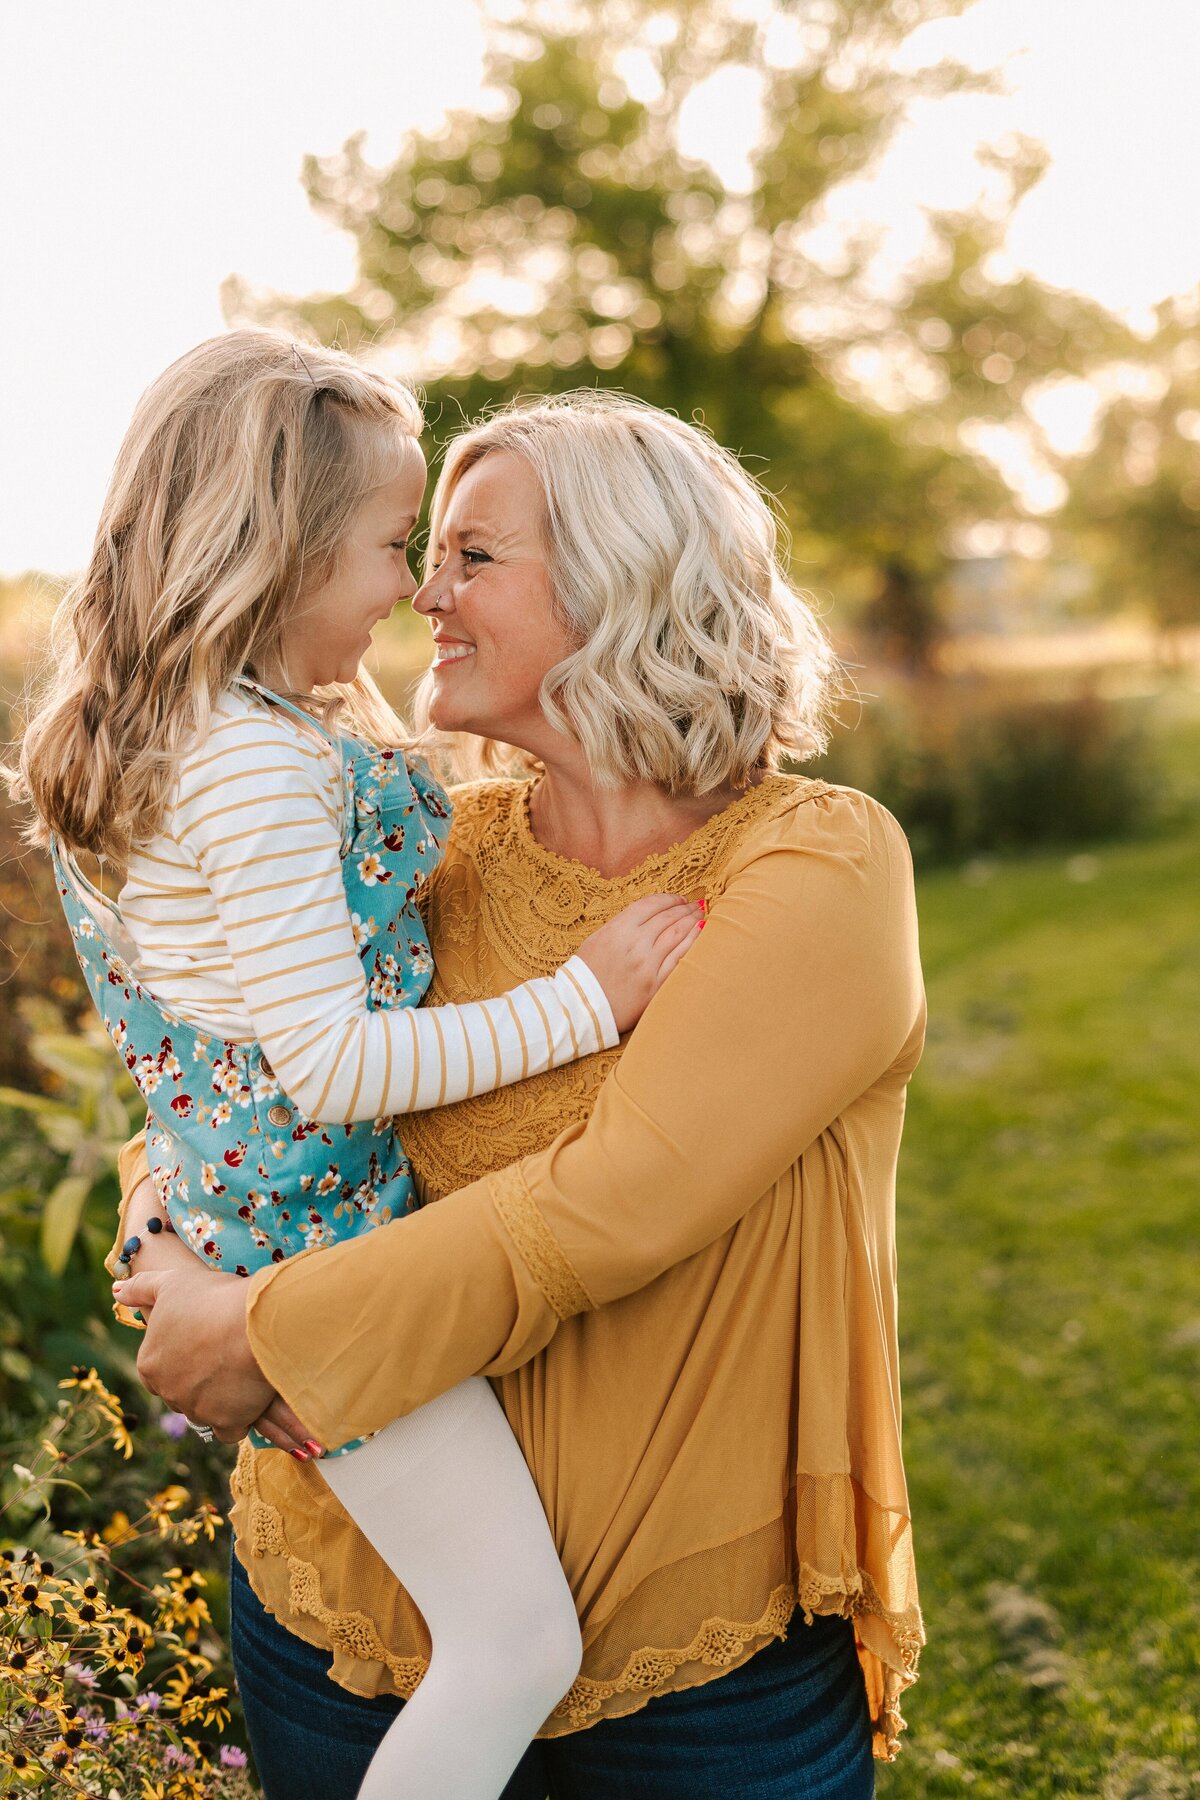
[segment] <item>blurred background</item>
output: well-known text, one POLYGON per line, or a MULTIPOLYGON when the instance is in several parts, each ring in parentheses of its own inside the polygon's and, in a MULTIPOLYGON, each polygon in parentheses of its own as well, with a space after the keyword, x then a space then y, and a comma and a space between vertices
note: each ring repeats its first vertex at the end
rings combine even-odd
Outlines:
MULTIPOLYGON (((431 459, 464 421, 511 395, 598 384, 623 388, 707 425, 776 496, 796 576, 814 598, 857 688, 820 772, 876 793, 908 829, 918 867, 931 1012, 929 1048, 914 1085, 900 1203, 907 1443, 930 1641, 903 1757, 879 1776, 882 1795, 1177 1797, 1200 1795, 1200 1604, 1196 1584, 1197 1215, 1200 958, 1200 163, 1200 16, 1163 0, 485 0, 390 8, 59 3, 0 17, 9 91, 1 124, 0 725, 12 737, 57 595, 87 554, 108 470, 139 391, 170 359, 223 325, 257 320, 354 348, 424 386, 431 459)), ((103 1271, 115 1200, 113 1160, 135 1097, 91 1023, 47 869, 0 814, 0 1441, 17 1453, 70 1363, 94 1363, 134 1394, 131 1342, 110 1325, 103 1271)), ((142 1397, 129 1490, 177 1479, 220 1498, 223 1456, 180 1445, 142 1397)), ((427 658, 425 629, 408 613, 379 635, 376 672, 401 703, 427 658)), ((112 1523, 114 1489, 96 1476, 37 1531, 112 1523)))

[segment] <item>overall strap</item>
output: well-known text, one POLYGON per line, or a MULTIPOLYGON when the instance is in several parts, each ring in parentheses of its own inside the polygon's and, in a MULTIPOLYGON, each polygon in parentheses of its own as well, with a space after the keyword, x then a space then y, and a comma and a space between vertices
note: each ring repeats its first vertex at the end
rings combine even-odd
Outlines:
POLYGON ((294 718, 302 725, 317 731, 335 753, 342 783, 343 795, 341 830, 341 849, 344 856, 350 844, 354 806, 351 759, 355 747, 352 741, 337 733, 292 700, 275 692, 256 680, 243 675, 234 678, 234 685, 245 689, 270 706, 277 707, 294 718))
POLYGON ((334 732, 319 719, 292 700, 271 690, 250 677, 236 676, 233 684, 245 688, 271 705, 288 713, 303 724, 318 731, 332 747, 341 753, 343 740, 340 735, 334 732))
POLYGON ((117 903, 94 886, 79 866, 73 854, 62 847, 57 836, 52 834, 49 841, 49 848, 53 867, 60 889, 65 888, 74 892, 78 897, 81 893, 89 897, 104 911, 115 917, 119 923, 123 923, 117 903))

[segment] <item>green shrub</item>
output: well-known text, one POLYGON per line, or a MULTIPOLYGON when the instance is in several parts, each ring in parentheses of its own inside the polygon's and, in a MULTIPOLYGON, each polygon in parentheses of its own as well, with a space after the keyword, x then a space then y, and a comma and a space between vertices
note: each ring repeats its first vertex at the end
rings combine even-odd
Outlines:
POLYGON ((125 1377, 133 1335, 113 1326, 108 1278, 102 1265, 115 1228, 119 1196, 116 1178, 116 1153, 145 1117, 138 1096, 98 1020, 88 1015, 75 1027, 51 1003, 26 997, 17 1004, 29 1048, 24 1071, 29 1087, 0 1089, 0 1420, 26 1417, 47 1402, 64 1365, 95 1361, 109 1374, 125 1377), (28 1091, 38 1079, 50 1092, 28 1091))
POLYGON ((990 851, 1017 851, 1058 844, 1068 845, 1130 835, 1145 824, 1154 806, 1156 783, 1148 735, 1139 717, 1087 690, 1065 697, 1024 694, 986 683, 929 681, 882 699, 865 701, 855 728, 838 732, 828 756, 804 771, 866 790, 893 811, 907 831, 917 860, 931 862, 990 851))

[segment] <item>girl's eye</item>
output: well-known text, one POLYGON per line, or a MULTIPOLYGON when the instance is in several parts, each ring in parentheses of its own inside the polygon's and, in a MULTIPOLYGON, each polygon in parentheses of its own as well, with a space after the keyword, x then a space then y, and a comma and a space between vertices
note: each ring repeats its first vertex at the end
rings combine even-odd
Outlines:
POLYGON ((394 550, 402 552, 407 552, 409 545, 409 540, 406 538, 402 540, 393 540, 389 546, 394 550))

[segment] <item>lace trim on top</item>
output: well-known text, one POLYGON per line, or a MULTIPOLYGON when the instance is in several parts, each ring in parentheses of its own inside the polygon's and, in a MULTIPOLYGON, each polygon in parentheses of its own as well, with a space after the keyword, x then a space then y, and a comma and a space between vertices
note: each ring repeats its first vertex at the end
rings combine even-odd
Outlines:
POLYGON ((560 1319, 566 1319, 595 1305, 575 1270, 565 1255, 528 1191, 518 1168, 507 1168, 493 1178, 493 1198, 496 1209, 533 1277, 560 1319))
MULTIPOLYGON (((618 1676, 604 1681, 580 1675, 555 1708, 540 1736, 551 1737, 589 1727, 599 1716, 618 1717, 639 1710, 689 1663, 720 1673, 747 1660, 773 1638, 784 1638, 797 1607, 808 1625, 816 1615, 883 1620, 890 1632, 904 1666, 882 1668, 883 1681, 872 1708, 873 1749, 877 1760, 893 1761, 906 1725, 900 1710, 901 1695, 914 1682, 924 1636, 919 1612, 891 1613, 884 1607, 873 1583, 863 1570, 848 1580, 827 1578, 805 1565, 794 1582, 781 1583, 772 1591, 760 1616, 755 1621, 736 1621, 718 1616, 705 1620, 685 1647, 646 1646, 632 1653, 618 1676)), ((353 1693, 363 1691, 345 1679, 339 1661, 378 1663, 389 1674, 389 1690, 410 1699, 430 1665, 426 1656, 397 1656, 385 1646, 375 1622, 360 1611, 337 1612, 324 1602, 317 1565, 291 1553, 279 1510, 261 1498, 256 1476, 259 1453, 243 1442, 231 1484, 234 1497, 247 1511, 244 1525, 237 1535, 255 1562, 269 1558, 286 1571, 287 1619, 258 1587, 266 1571, 246 1568, 260 1601, 298 1635, 331 1648, 335 1655, 330 1677, 353 1693), (301 1627, 309 1619, 321 1629, 312 1639, 301 1627)))

